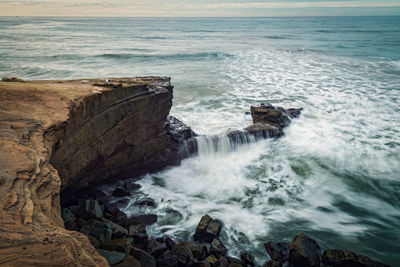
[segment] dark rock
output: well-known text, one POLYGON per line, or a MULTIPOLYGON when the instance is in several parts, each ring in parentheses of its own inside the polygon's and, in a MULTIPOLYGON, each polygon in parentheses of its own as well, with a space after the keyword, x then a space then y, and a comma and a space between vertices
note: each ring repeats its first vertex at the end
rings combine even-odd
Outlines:
POLYGON ((245 115, 250 115, 252 113, 250 112, 245 112, 245 115))
POLYGON ((112 228, 112 238, 116 239, 117 238, 127 237, 129 233, 127 229, 111 221, 108 221, 110 224, 112 228))
POLYGON ((222 223, 220 221, 212 219, 210 216, 206 215, 201 218, 201 219, 196 229, 196 231, 194 235, 194 240, 196 241, 211 242, 214 238, 218 237, 222 227, 222 223))
POLYGON ((176 245, 175 241, 169 237, 166 237, 165 240, 166 246, 170 249, 172 249, 173 246, 176 245))
POLYGON ((112 192, 112 196, 117 197, 123 197, 130 196, 131 194, 122 188, 117 188, 112 192))
POLYGON ((83 200, 79 201, 79 214, 85 219, 100 219, 103 217, 103 213, 101 208, 97 201, 98 200, 86 199, 88 200, 83 200))
POLYGON ((101 244, 99 240, 95 237, 91 235, 88 235, 88 238, 90 242, 95 248, 99 248, 101 244))
POLYGON ((11 76, 7 77, 3 77, 2 80, 4 82, 23 82, 25 81, 21 79, 14 76, 11 76))
POLYGON ((365 256, 354 253, 349 251, 334 249, 327 249, 323 254, 322 258, 322 262, 324 267, 388 267, 389 265, 372 260, 365 256))
POLYGON ((87 221, 80 217, 79 216, 76 220, 76 222, 79 228, 80 229, 87 224, 87 221))
POLYGON ((141 185, 131 182, 126 182, 124 185, 125 190, 131 193, 141 188, 141 185))
POLYGON ((227 249, 223 244, 218 238, 214 238, 212 242, 211 241, 210 250, 210 254, 212 254, 216 256, 218 258, 225 255, 227 253, 227 249))
POLYGON ((112 228, 110 224, 96 220, 92 219, 93 220, 89 220, 81 229, 80 232, 86 235, 92 235, 97 238, 100 242, 111 239, 112 233, 112 228))
POLYGON ((197 152, 197 143, 195 139, 197 135, 192 131, 190 127, 186 126, 183 122, 172 116, 168 116, 166 121, 165 126, 166 131, 169 138, 169 146, 170 150, 166 156, 170 164, 179 164, 180 160, 196 152, 197 152))
POLYGON ((229 266, 229 262, 227 258, 223 257, 219 257, 218 261, 219 265, 217 266, 222 267, 227 267, 229 266))
POLYGON ((129 255, 132 248, 132 242, 133 242, 131 238, 121 238, 117 239, 107 240, 102 243, 101 242, 100 248, 105 250, 122 252, 128 255, 129 255))
POLYGON ((282 243, 268 242, 264 244, 265 248, 267 251, 271 259, 279 262, 280 261, 287 261, 289 258, 289 244, 287 243, 282 243))
POLYGON ((240 256, 241 258, 247 266, 255 266, 254 259, 255 258, 251 255, 245 252, 242 252, 240 256))
POLYGON ((214 255, 209 255, 211 256, 206 257, 205 261, 207 262, 212 266, 217 266, 218 260, 214 255))
POLYGON ((177 244, 173 246, 171 250, 172 254, 179 256, 183 256, 187 258, 187 262, 191 259, 193 258, 193 254, 190 248, 190 242, 184 242, 177 244))
POLYGON ((226 257, 228 260, 230 265, 233 264, 235 264, 237 266, 243 266, 245 265, 243 261, 240 259, 233 257, 228 257, 230 256, 226 257))
POLYGON ((158 240, 151 239, 148 243, 147 250, 153 257, 157 258, 161 255, 168 249, 164 241, 162 242, 156 241, 158 240))
POLYGON ((167 214, 161 218, 163 224, 176 224, 181 221, 183 217, 181 213, 177 211, 172 209, 168 209, 167 211, 166 209, 167 214))
POLYGON ((153 214, 148 214, 144 215, 140 215, 134 216, 128 218, 126 223, 124 224, 127 225, 136 224, 151 225, 157 222, 157 215, 153 214))
POLYGON ((109 264, 112 265, 117 264, 121 262, 125 259, 126 256, 125 253, 123 253, 115 251, 110 251, 102 249, 98 249, 96 250, 100 253, 99 254, 106 258, 109 264))
POLYGON ((61 214, 64 221, 65 228, 69 230, 78 230, 78 226, 76 222, 76 218, 74 214, 67 208, 63 208, 61 214))
POLYGON ((189 243, 188 245, 192 253, 194 258, 200 261, 205 259, 208 253, 207 251, 207 247, 204 244, 192 242, 187 242, 189 243))
POLYGON ((156 262, 154 257, 149 254, 145 251, 135 247, 133 247, 131 251, 131 255, 140 262, 141 266, 152 267, 156 267, 156 262))
POLYGON ((144 198, 142 199, 141 199, 135 202, 134 205, 143 206, 155 207, 156 205, 155 201, 151 198, 144 198))
POLYGON ((94 188, 90 190, 89 194, 95 199, 99 202, 99 204, 108 202, 112 199, 108 195, 98 188, 94 188))
POLYGON ((190 260, 188 264, 185 266, 192 267, 211 267, 211 266, 208 262, 196 260, 197 259, 194 259, 190 260))
POLYGON ((281 262, 273 260, 270 260, 264 264, 264 267, 281 267, 281 262))
POLYGON ((157 267, 168 267, 185 266, 186 264, 186 257, 185 259, 181 259, 176 255, 172 254, 171 251, 168 250, 162 254, 158 259, 157 257, 157 267))
POLYGON ((113 266, 115 267, 142 267, 139 261, 132 256, 128 256, 124 261, 116 265, 113 266))
POLYGON ((278 137, 282 135, 283 135, 283 130, 280 128, 268 124, 260 123, 254 123, 254 124, 250 126, 245 128, 244 130, 254 135, 257 135, 257 137, 268 138, 278 137))
POLYGON ((300 266, 320 266, 321 251, 319 246, 317 242, 307 236, 303 233, 295 236, 289 247, 289 261, 294 264, 300 266))
POLYGON ((122 211, 118 210, 116 212, 112 213, 111 220, 116 223, 120 225, 126 225, 126 224, 128 220, 127 216, 122 211))
POLYGON ((110 201, 106 203, 105 204, 105 211, 112 214, 116 213, 121 212, 122 209, 126 207, 129 203, 129 199, 127 198, 123 198, 115 201, 110 201))
POLYGON ((130 226, 129 231, 129 236, 134 238, 136 240, 138 239, 143 240, 147 239, 146 226, 141 224, 134 224, 130 226))

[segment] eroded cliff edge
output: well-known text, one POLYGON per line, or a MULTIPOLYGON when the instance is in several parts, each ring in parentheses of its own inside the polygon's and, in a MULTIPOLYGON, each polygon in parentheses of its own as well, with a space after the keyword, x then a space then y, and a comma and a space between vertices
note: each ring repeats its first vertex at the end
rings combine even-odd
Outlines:
POLYGON ((70 186, 81 187, 107 179, 136 175, 163 167, 176 156, 176 151, 171 151, 171 141, 166 132, 165 122, 172 104, 172 87, 168 78, 147 77, 147 78, 130 78, 106 80, 102 79, 58 81, 0 82, 0 265, 24 266, 37 264, 46 265, 91 266, 108 264, 91 245, 86 237, 80 233, 66 230, 60 215, 60 191, 70 186))

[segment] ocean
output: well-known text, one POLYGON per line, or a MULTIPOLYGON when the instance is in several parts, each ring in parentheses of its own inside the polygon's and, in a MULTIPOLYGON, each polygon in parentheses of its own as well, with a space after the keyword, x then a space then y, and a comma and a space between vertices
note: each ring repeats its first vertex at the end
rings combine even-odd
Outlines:
POLYGON ((269 241, 290 241, 297 233, 304 232, 318 241, 322 248, 337 248, 351 250, 395 266, 400 264, 400 17, 195 18, 60 18, 0 17, 0 76, 15 76, 25 79, 58 79, 147 76, 170 76, 174 87, 174 103, 171 113, 203 136, 219 135, 222 143, 214 147, 208 146, 206 136, 201 141, 199 155, 184 160, 181 165, 145 176, 138 182, 143 186, 131 203, 142 197, 154 198, 157 208, 140 208, 129 204, 125 210, 127 214, 151 212, 159 215, 159 222, 148 229, 152 235, 167 234, 189 239, 202 215, 207 214, 224 222, 221 240, 236 257, 240 251, 249 251, 261 263, 268 258, 262 243, 269 241), (282 138, 265 140, 233 147, 223 142, 226 131, 241 129, 251 124, 251 116, 246 114, 250 106, 267 103, 287 108, 304 108, 302 115, 293 121, 282 138))

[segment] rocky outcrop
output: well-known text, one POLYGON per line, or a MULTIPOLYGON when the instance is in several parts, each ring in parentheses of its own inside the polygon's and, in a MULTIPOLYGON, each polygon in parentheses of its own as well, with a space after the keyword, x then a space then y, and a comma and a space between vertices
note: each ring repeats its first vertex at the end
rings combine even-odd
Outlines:
MULTIPOLYGON (((170 138, 164 125, 172 103, 172 87, 168 78, 143 78, 102 80, 98 79, 62 81, 22 81, 18 79, 5 79, 0 85, 0 265, 21 266, 39 265, 94 266, 107 266, 106 260, 97 253, 87 237, 80 233, 66 230, 61 216, 60 199, 60 192, 68 187, 82 187, 105 180, 135 175, 161 168, 169 163, 168 155, 174 155, 176 150, 169 148, 170 138)), ((88 209, 96 211, 96 207, 87 202, 88 209)))

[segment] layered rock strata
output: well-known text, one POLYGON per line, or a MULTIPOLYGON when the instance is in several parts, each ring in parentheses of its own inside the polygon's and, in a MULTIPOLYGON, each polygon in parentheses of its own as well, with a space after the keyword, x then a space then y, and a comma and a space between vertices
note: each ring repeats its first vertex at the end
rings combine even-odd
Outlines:
POLYGON ((90 244, 87 237, 77 232, 66 230, 61 216, 60 205, 60 192, 69 186, 80 187, 119 177, 138 175, 145 172, 161 168, 169 163, 169 158, 178 159, 181 151, 170 143, 182 143, 187 136, 171 140, 171 126, 167 129, 165 122, 172 103, 172 87, 168 78, 147 77, 104 80, 99 79, 60 81, 22 81, 18 79, 7 79, 0 84, 0 265, 21 266, 43 265, 90 266, 104 266, 108 264, 90 244))

